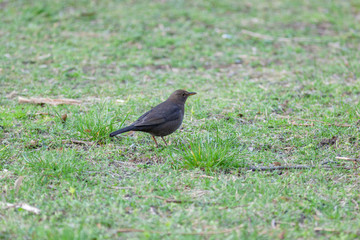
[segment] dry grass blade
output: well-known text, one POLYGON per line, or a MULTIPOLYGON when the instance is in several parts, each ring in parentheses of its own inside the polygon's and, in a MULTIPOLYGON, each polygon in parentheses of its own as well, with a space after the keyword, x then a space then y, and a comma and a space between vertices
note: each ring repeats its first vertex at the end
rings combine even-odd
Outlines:
POLYGON ((58 105, 78 105, 82 103, 81 101, 73 99, 59 99, 41 98, 32 98, 28 99, 28 98, 19 97, 18 100, 19 103, 38 104, 43 105, 41 104, 58 105))
POLYGON ((180 235, 204 235, 202 236, 207 235, 212 235, 223 234, 230 233, 243 227, 243 224, 242 224, 238 226, 233 228, 226 229, 219 231, 200 232, 186 233, 180 233, 180 235))
POLYGON ((180 203, 189 202, 191 201, 186 201, 173 199, 169 198, 167 199, 159 196, 155 196, 155 198, 163 200, 168 203, 180 203))
POLYGON ((134 187, 124 187, 112 186, 109 188, 117 190, 131 189, 134 189, 134 187))
POLYGON ((16 193, 18 193, 20 188, 22 184, 22 182, 24 178, 24 176, 20 176, 15 182, 15 185, 14 183, 16 193))
MULTIPOLYGON (((302 121, 315 122, 322 123, 329 126, 347 127, 352 127, 352 125, 347 124, 329 123, 322 121, 318 120, 308 119, 298 118, 294 117, 293 119, 299 120, 302 121)), ((279 118, 288 119, 289 123, 290 124, 298 126, 314 126, 314 124, 313 123, 309 124, 301 124, 297 123, 293 120, 291 120, 289 116, 278 116, 279 118)))
POLYGON ((293 38, 275 37, 258 33, 243 29, 241 32, 242 34, 247 35, 251 37, 263 40, 270 41, 287 42, 285 43, 298 42, 321 42, 315 39, 298 37, 293 38))
POLYGON ((240 225, 233 228, 226 229, 218 231, 200 232, 181 233, 171 232, 152 231, 148 231, 140 229, 126 228, 122 228, 117 230, 117 233, 121 233, 140 232, 146 232, 154 234, 169 235, 202 235, 200 236, 213 235, 230 233, 243 227, 243 224, 240 225))
POLYGON ((198 176, 198 178, 203 178, 214 179, 216 178, 211 176, 205 175, 202 175, 198 176))
POLYGON ((137 232, 145 232, 145 230, 138 229, 128 228, 120 228, 122 229, 118 229, 117 232, 118 233, 122 233, 137 232))
POLYGON ((156 195, 154 196, 140 196, 138 197, 145 198, 149 198, 154 197, 154 198, 162 200, 166 202, 167 203, 183 203, 187 202, 189 203, 193 201, 182 200, 178 200, 170 198, 165 198, 160 196, 156 196, 156 195))

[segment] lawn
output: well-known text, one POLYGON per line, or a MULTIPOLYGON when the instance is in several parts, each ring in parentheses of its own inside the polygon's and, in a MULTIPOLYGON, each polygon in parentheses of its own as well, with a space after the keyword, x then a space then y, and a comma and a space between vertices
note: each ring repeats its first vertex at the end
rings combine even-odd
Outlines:
POLYGON ((360 239, 360 181, 359 162, 342 160, 335 157, 360 158, 360 23, 360 4, 358 0, 274 1, 257 0, 251 1, 224 0, 174 1, 120 1, 110 0, 52 1, 0 0, 0 239, 360 239), (159 138, 157 149, 149 134, 129 132, 110 139, 109 133, 131 123, 143 113, 163 101, 178 88, 199 93, 187 100, 182 128, 167 137, 168 147, 159 138), (28 104, 20 102, 24 98, 76 99, 79 103, 74 105, 28 104), (252 171, 248 168, 306 165, 310 169, 271 171, 252 171))

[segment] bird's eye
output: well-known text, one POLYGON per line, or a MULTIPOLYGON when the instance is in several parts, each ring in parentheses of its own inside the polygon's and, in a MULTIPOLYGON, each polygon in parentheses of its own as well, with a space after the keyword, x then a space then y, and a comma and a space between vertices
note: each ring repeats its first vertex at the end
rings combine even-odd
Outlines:
POLYGON ((184 98, 186 95, 185 93, 182 94, 184 98))

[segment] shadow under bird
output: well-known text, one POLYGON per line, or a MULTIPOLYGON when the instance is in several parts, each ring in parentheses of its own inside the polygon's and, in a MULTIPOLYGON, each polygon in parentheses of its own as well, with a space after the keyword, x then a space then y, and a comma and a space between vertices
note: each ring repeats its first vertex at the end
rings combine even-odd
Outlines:
POLYGON ((110 132, 110 137, 113 137, 119 134, 124 133, 130 131, 140 131, 150 133, 152 137, 155 142, 156 146, 158 146, 155 136, 160 136, 167 146, 167 143, 163 137, 168 135, 176 131, 181 125, 183 120, 184 114, 184 106, 186 101, 189 96, 197 94, 194 92, 190 92, 183 90, 177 90, 173 92, 167 100, 161 103, 150 110, 137 119, 135 122, 128 126, 111 133, 110 132))

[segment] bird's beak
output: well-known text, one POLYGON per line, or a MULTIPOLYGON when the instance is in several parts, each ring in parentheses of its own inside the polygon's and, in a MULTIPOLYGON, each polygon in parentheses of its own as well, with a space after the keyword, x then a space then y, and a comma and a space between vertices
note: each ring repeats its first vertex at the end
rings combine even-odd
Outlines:
POLYGON ((196 92, 189 92, 188 94, 189 96, 197 94, 196 92))

